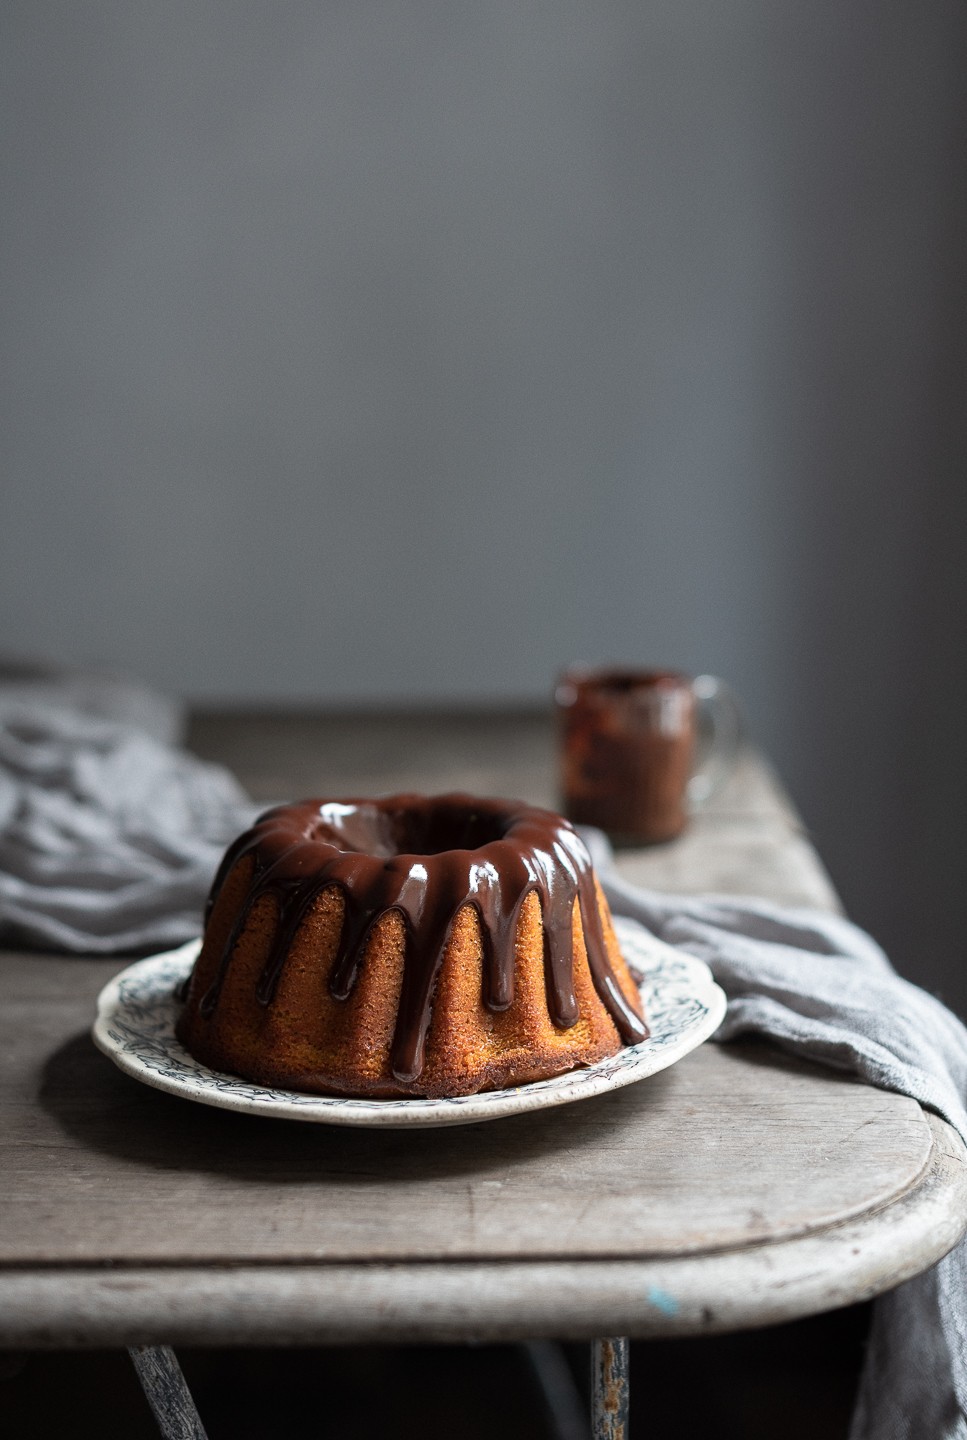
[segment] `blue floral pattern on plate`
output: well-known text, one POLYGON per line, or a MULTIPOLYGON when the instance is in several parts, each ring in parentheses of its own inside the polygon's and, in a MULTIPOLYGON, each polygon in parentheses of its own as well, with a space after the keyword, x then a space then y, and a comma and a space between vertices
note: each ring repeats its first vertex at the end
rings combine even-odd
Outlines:
POLYGON ((623 952, 640 985, 651 1033, 648 1039, 598 1063, 520 1087, 444 1099, 375 1100, 315 1095, 260 1086, 210 1069, 193 1058, 177 1040, 173 1031, 178 1008, 175 991, 192 967, 201 942, 196 940, 169 952, 138 961, 116 976, 101 992, 93 1035, 96 1045, 126 1073, 151 1086, 201 1103, 266 1116, 345 1125, 402 1128, 470 1123, 571 1102, 630 1084, 668 1067, 711 1036, 725 1014, 725 997, 703 962, 665 945, 633 922, 616 918, 615 927, 623 952))

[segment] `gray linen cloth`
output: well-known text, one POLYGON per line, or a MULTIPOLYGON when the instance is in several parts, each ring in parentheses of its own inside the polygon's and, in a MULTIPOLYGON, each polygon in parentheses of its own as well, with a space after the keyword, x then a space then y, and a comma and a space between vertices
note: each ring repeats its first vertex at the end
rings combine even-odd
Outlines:
MULTIPOLYGON (((228 772, 195 759, 172 743, 178 720, 169 700, 86 677, 6 685, 0 668, 0 936, 78 953, 107 954, 171 946, 198 934, 206 895, 223 848, 257 811, 228 772)), ((872 939, 843 918, 818 911, 786 909, 764 901, 663 896, 634 889, 614 873, 608 842, 598 832, 584 832, 612 907, 669 942, 706 961, 729 997, 719 1041, 754 1032, 812 1060, 852 1072, 875 1085, 909 1095, 947 1119, 967 1141, 967 1031, 937 1000, 900 978, 872 939)), ((967 1440, 967 1245, 962 1244, 931 1270, 876 1301, 871 1339, 851 1440, 967 1440)))
POLYGON ((70 677, 60 685, 54 681, 0 683, 0 935, 7 944, 22 943, 86 954, 108 954, 165 949, 199 934, 204 902, 219 859, 228 841, 258 812, 229 772, 198 760, 165 739, 177 730, 177 715, 169 701, 110 679, 70 677))
MULTIPOLYGON (((871 937, 842 917, 817 910, 784 908, 763 900, 659 895, 630 885, 615 873, 610 845, 600 832, 583 830, 613 913, 634 919, 664 941, 706 961, 728 998, 727 1015, 715 1038, 723 1042, 749 1033, 765 1036, 798 1055, 855 1074, 873 1085, 910 1096, 945 1118, 967 1142, 967 1029, 938 1000, 900 977, 871 937)), ((875 1301, 870 1341, 850 1440, 967 1440, 967 1244, 965 1240, 930 1270, 875 1301)))

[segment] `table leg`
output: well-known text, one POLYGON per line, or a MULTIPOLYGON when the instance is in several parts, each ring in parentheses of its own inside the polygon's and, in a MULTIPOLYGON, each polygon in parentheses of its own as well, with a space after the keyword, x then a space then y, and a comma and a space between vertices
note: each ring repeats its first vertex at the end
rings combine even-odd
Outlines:
POLYGON ((542 1395, 547 1415, 549 1434, 556 1440, 590 1440, 586 1405, 572 1374, 561 1345, 550 1341, 532 1341, 525 1343, 523 1347, 542 1395))
POLYGON ((167 1346, 130 1346, 128 1352, 164 1440, 207 1440, 207 1436, 173 1349, 167 1346))
POLYGON ((628 1440, 629 1388, 629 1340, 621 1336, 593 1340, 591 1347, 591 1404, 593 1440, 628 1440))

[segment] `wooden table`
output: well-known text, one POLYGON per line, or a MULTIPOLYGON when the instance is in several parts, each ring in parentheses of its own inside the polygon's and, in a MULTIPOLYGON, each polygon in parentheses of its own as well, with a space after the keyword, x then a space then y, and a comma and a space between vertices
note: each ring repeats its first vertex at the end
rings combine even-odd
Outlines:
MULTIPOLYGON (((96 1051, 88 1036, 97 991, 123 962, 8 953, 1 958, 0 1345, 19 1348, 175 1344, 263 1344, 692 1334, 759 1326, 841 1306, 886 1290, 938 1260, 967 1229, 967 1153, 950 1128, 911 1101, 784 1057, 766 1044, 708 1045, 646 1083, 562 1109, 464 1128, 416 1133, 355 1131, 254 1118, 192 1105, 136 1084, 96 1051)), ((189 737, 197 752, 230 763, 256 797, 465 788, 554 802, 548 720, 538 715, 410 717, 198 717, 189 737)), ((726 788, 675 845, 622 855, 619 866, 630 879, 669 890, 761 893, 786 902, 832 907, 837 899, 790 805, 762 760, 747 752, 726 788)))

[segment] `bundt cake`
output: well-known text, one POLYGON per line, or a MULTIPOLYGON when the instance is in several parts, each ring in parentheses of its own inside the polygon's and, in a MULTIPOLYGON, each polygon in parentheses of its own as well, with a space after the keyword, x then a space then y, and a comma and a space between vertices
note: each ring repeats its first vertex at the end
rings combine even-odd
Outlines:
POLYGON ((647 1036, 638 989, 618 949, 607 908, 584 844, 568 822, 550 812, 520 803, 449 794, 433 798, 406 794, 375 800, 311 800, 270 809, 228 848, 209 897, 203 944, 186 989, 176 1033, 189 1052, 205 1064, 263 1084, 303 1091, 373 1097, 450 1096, 522 1084, 591 1063, 647 1036))

